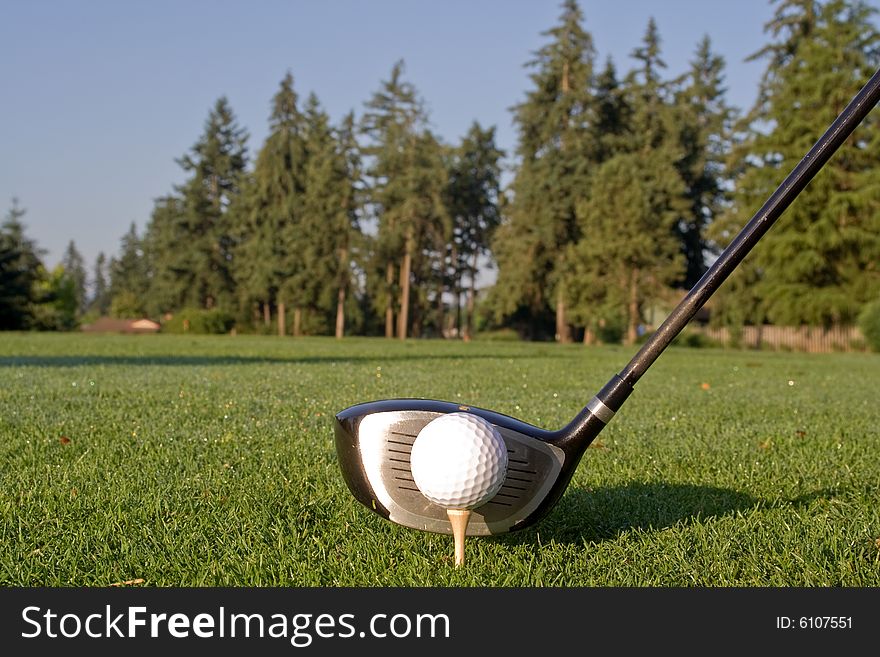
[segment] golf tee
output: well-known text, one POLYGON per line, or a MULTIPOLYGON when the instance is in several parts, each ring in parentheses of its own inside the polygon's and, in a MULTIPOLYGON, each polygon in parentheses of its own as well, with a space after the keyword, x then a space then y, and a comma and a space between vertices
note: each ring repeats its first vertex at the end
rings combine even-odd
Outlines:
POLYGON ((464 548, 467 525, 472 511, 464 509, 447 509, 447 514, 452 526, 455 546, 455 566, 461 566, 464 562, 464 548))

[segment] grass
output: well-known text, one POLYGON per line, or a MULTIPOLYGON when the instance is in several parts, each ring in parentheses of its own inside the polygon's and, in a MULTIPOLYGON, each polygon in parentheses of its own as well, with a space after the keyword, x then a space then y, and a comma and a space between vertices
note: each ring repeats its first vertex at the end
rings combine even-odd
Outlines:
POLYGON ((670 348, 647 373, 630 400, 585 456, 564 498, 538 526, 505 536, 468 540, 466 568, 452 568, 452 539, 396 526, 365 510, 348 492, 337 467, 331 425, 333 413, 359 401, 402 396, 448 399, 494 409, 544 427, 564 425, 631 355, 629 348, 495 342, 388 341, 377 339, 279 339, 270 337, 104 336, 49 334, 3 334, 0 351, 0 584, 8 586, 101 586, 138 579, 151 586, 880 586, 880 456, 877 427, 880 356, 861 354, 812 355, 670 348))

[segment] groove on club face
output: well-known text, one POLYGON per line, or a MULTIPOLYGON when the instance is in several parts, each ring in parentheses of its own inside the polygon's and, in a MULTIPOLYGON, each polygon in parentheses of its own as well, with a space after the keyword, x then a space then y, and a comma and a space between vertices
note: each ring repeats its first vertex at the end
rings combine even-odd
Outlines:
POLYGON ((486 504, 473 510, 467 530, 468 535, 485 535, 506 533, 532 524, 549 508, 567 484, 579 456, 575 457, 570 446, 560 447, 551 441, 560 434, 543 430, 491 411, 431 400, 387 400, 354 406, 338 414, 336 420, 336 445, 345 481, 356 498, 373 511, 396 523, 425 531, 452 534, 452 529, 445 508, 436 505, 422 495, 411 476, 410 451, 419 432, 427 423, 443 414, 465 410, 484 417, 496 427, 506 443, 509 462, 505 480, 498 494, 486 504))

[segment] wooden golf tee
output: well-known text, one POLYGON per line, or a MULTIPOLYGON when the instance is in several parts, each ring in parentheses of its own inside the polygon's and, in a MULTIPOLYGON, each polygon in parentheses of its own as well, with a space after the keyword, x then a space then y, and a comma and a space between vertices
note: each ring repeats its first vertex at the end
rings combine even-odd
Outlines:
POLYGON ((447 509, 447 514, 452 526, 455 545, 455 563, 456 567, 461 566, 464 562, 464 549, 466 530, 470 517, 472 511, 465 509, 447 509))

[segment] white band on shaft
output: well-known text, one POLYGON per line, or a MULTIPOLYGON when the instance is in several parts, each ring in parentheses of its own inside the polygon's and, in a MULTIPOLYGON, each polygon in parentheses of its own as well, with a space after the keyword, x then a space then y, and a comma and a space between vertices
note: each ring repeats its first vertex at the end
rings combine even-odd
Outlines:
POLYGON ((586 408, 595 416, 605 424, 608 424, 616 413, 595 396, 587 405, 586 408))

